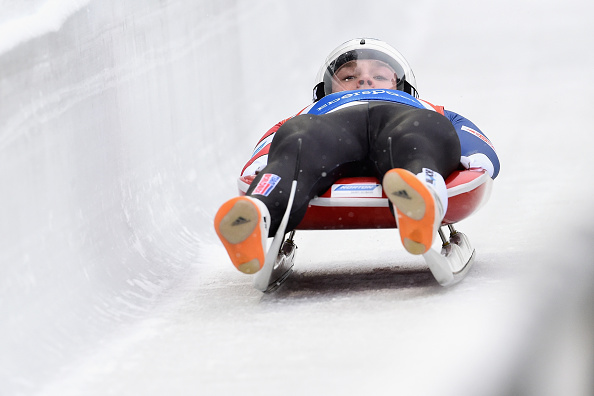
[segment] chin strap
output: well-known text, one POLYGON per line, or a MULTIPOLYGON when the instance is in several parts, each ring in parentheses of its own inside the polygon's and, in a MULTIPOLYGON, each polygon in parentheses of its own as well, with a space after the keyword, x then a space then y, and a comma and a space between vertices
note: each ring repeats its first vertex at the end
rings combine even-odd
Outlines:
POLYGON ((405 80, 401 81, 402 82, 398 84, 398 89, 410 94, 411 95, 416 98, 420 97, 419 96, 418 92, 409 82, 405 80))
POLYGON ((325 96, 324 82, 320 82, 314 87, 313 92, 313 102, 316 102, 325 96))

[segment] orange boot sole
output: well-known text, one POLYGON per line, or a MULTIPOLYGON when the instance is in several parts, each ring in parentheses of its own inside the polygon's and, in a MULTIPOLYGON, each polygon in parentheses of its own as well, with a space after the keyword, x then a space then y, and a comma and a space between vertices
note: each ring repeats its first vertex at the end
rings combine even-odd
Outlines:
POLYGON ((397 216, 397 224, 403 245, 409 253, 417 255, 424 254, 431 248, 436 230, 436 217, 435 198, 427 186, 412 173, 404 169, 392 169, 385 174, 382 185, 387 196, 396 210, 397 216))
POLYGON ((266 254, 265 249, 268 235, 264 235, 260 224, 262 220, 263 215, 258 207, 250 198, 244 197, 237 197, 228 201, 221 206, 215 216, 215 228, 216 232, 227 251, 232 262, 237 269, 242 272, 248 274, 252 274, 258 272, 264 264, 266 254))

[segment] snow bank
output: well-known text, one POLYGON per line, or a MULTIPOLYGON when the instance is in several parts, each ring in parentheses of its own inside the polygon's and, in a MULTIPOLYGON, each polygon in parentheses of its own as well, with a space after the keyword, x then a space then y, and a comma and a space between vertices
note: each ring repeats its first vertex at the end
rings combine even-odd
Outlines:
POLYGON ((67 19, 88 4, 90 0, 71 0, 67 1, 59 0, 50 0, 45 2, 28 2, 25 4, 14 2, 4 1, 0 2, 3 12, 0 28, 0 54, 5 52, 36 37, 44 35, 50 32, 55 32, 59 30, 67 19))

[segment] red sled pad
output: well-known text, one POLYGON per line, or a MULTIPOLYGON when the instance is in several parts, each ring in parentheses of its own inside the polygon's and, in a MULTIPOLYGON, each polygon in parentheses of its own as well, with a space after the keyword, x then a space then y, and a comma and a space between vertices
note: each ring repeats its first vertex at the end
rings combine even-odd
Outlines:
MULTIPOLYGON (((390 208, 389 202, 378 179, 374 177, 341 178, 327 191, 322 195, 311 200, 305 216, 297 228, 301 230, 354 229, 396 228, 396 222, 390 208)), ((448 209, 443 221, 443 225, 456 223, 468 217, 486 203, 490 195, 492 184, 492 180, 484 170, 470 170, 454 171, 446 180, 446 184, 448 195, 448 209)), ((239 177, 238 184, 240 194, 244 196, 255 175, 239 177)))

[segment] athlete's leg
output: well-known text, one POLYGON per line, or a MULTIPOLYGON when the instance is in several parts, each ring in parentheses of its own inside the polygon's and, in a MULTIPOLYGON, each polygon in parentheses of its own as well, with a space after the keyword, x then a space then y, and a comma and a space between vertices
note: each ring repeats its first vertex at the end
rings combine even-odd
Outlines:
POLYGON ((446 177, 458 167, 461 153, 459 139, 454 128, 447 118, 434 111, 414 108, 408 106, 396 104, 378 104, 370 104, 370 134, 372 142, 371 154, 381 178, 391 168, 404 168, 416 174, 421 172, 423 168, 429 168, 446 177))
POLYGON ((245 273, 254 273, 261 269, 265 261, 267 238, 275 235, 286 210, 296 166, 299 147, 298 139, 302 139, 297 189, 287 229, 288 232, 297 226, 305 214, 310 200, 316 195, 328 189, 334 181, 342 176, 351 166, 367 156, 368 148, 366 135, 367 117, 367 106, 356 106, 345 110, 321 116, 302 115, 289 120, 278 130, 270 147, 268 164, 253 181, 245 196, 233 198, 222 205, 215 217, 215 229, 235 267, 245 273))
POLYGON ((431 247, 444 214, 447 209, 447 192, 444 180, 458 165, 460 157, 460 145, 458 137, 451 123, 444 116, 429 110, 397 106, 378 105, 370 107, 370 135, 372 139, 372 154, 379 173, 382 177, 382 184, 385 192, 395 209, 396 219, 402 243, 408 252, 415 254, 423 254, 431 247))
POLYGON ((270 213, 272 222, 269 233, 270 237, 275 234, 286 208, 297 162, 298 138, 302 141, 297 189, 287 230, 295 229, 304 216, 310 200, 330 188, 332 184, 346 173, 351 173, 366 157, 369 149, 367 135, 367 105, 357 105, 328 114, 318 116, 312 115, 301 115, 289 120, 278 130, 270 147, 268 165, 257 175, 246 194, 264 202, 270 213))

